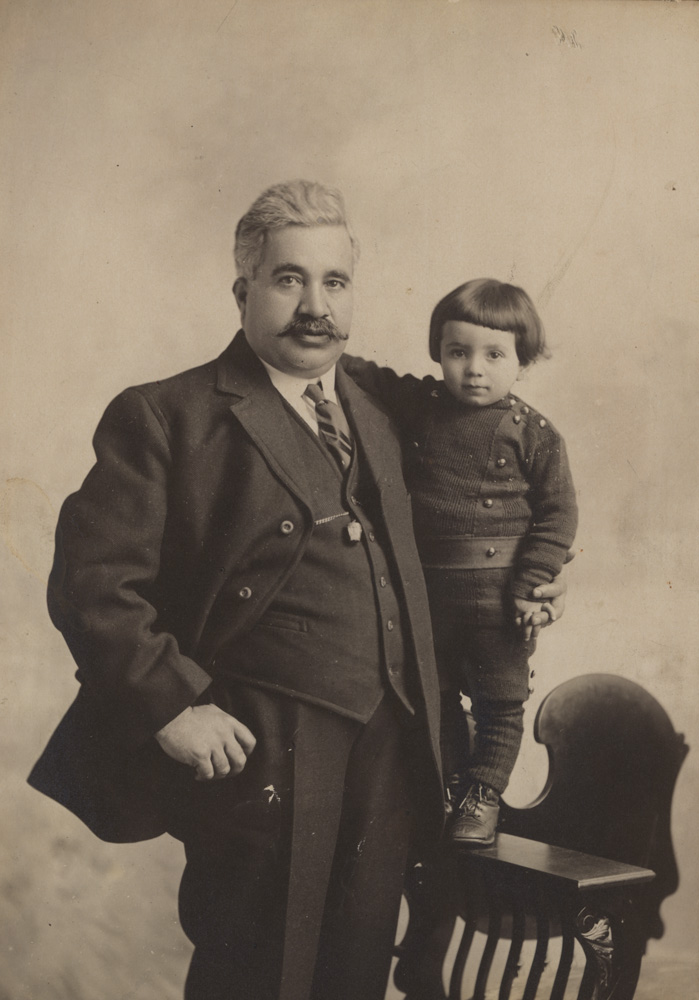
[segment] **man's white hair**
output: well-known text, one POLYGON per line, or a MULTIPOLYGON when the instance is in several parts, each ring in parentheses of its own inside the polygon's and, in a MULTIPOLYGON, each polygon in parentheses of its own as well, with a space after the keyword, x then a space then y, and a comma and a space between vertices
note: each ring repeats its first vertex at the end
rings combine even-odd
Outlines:
POLYGON ((267 232, 293 225, 309 227, 321 225, 337 225, 345 227, 351 242, 354 261, 358 259, 359 247, 347 219, 343 198, 339 190, 311 181, 295 180, 274 185, 263 192, 240 220, 236 229, 234 255, 238 276, 253 279, 263 258, 267 232))

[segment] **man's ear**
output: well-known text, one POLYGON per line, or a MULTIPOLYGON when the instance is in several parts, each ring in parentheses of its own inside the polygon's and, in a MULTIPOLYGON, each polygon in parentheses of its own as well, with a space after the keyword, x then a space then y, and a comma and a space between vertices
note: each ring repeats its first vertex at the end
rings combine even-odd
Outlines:
POLYGON ((243 277, 238 277, 235 282, 232 289, 240 312, 241 322, 244 322, 248 288, 247 279, 243 277))

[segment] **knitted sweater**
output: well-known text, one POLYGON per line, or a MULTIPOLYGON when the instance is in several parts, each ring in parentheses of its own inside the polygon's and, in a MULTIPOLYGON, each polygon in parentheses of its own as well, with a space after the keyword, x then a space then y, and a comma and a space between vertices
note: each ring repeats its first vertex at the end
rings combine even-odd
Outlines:
POLYGON ((513 595, 530 600, 533 587, 551 581, 561 570, 578 525, 575 493, 562 437, 546 419, 513 394, 487 407, 466 407, 451 395, 443 382, 430 377, 399 376, 393 371, 356 358, 344 357, 342 363, 360 386, 383 401, 401 429, 404 445, 406 483, 412 495, 414 523, 418 546, 438 537, 522 536, 510 588, 513 595))

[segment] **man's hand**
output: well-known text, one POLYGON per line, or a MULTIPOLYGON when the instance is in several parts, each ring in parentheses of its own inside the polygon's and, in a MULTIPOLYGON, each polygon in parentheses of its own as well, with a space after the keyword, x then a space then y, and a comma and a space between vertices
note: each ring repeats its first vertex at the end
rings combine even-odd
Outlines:
POLYGON ((226 777, 230 773, 237 774, 244 768, 247 758, 255 747, 256 739, 247 727, 233 717, 216 706, 210 704, 188 708, 155 734, 155 738, 166 753, 174 759, 196 769, 195 780, 204 781, 226 777))
MULTIPOLYGON (((560 618, 564 612, 567 586, 563 571, 551 583, 539 586, 532 591, 532 600, 523 602, 528 607, 538 602, 540 610, 533 613, 529 620, 529 634, 525 625, 525 642, 530 638, 536 639, 541 628, 548 626, 560 618)), ((515 621, 518 627, 523 625, 523 618, 519 606, 520 599, 514 598, 518 613, 515 621)))

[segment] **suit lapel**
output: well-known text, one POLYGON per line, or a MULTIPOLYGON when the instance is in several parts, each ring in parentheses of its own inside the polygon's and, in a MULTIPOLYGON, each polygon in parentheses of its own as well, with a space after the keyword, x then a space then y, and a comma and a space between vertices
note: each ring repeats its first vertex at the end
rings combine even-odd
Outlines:
MULTIPOLYGON (((272 468, 295 494, 312 510, 311 493, 304 474, 305 466, 298 441, 282 398, 272 385, 263 366, 249 346, 241 330, 217 362, 217 389, 233 396, 230 410, 249 435, 272 468)), ((336 369, 336 388, 355 438, 361 448, 374 480, 380 488, 401 479, 401 470, 395 438, 389 418, 365 392, 338 365, 336 369)))
POLYGON ((374 480, 379 485, 395 474, 397 464, 395 457, 395 436, 392 430, 388 416, 377 406, 375 401, 350 378, 338 363, 336 370, 336 389, 354 436, 355 442, 359 443, 374 480))
POLYGON ((311 496, 304 474, 304 464, 298 441, 282 398, 271 383, 264 367, 251 350, 241 331, 218 360, 217 388, 235 397, 230 405, 231 412, 248 434, 273 470, 308 508, 312 510, 311 496))

